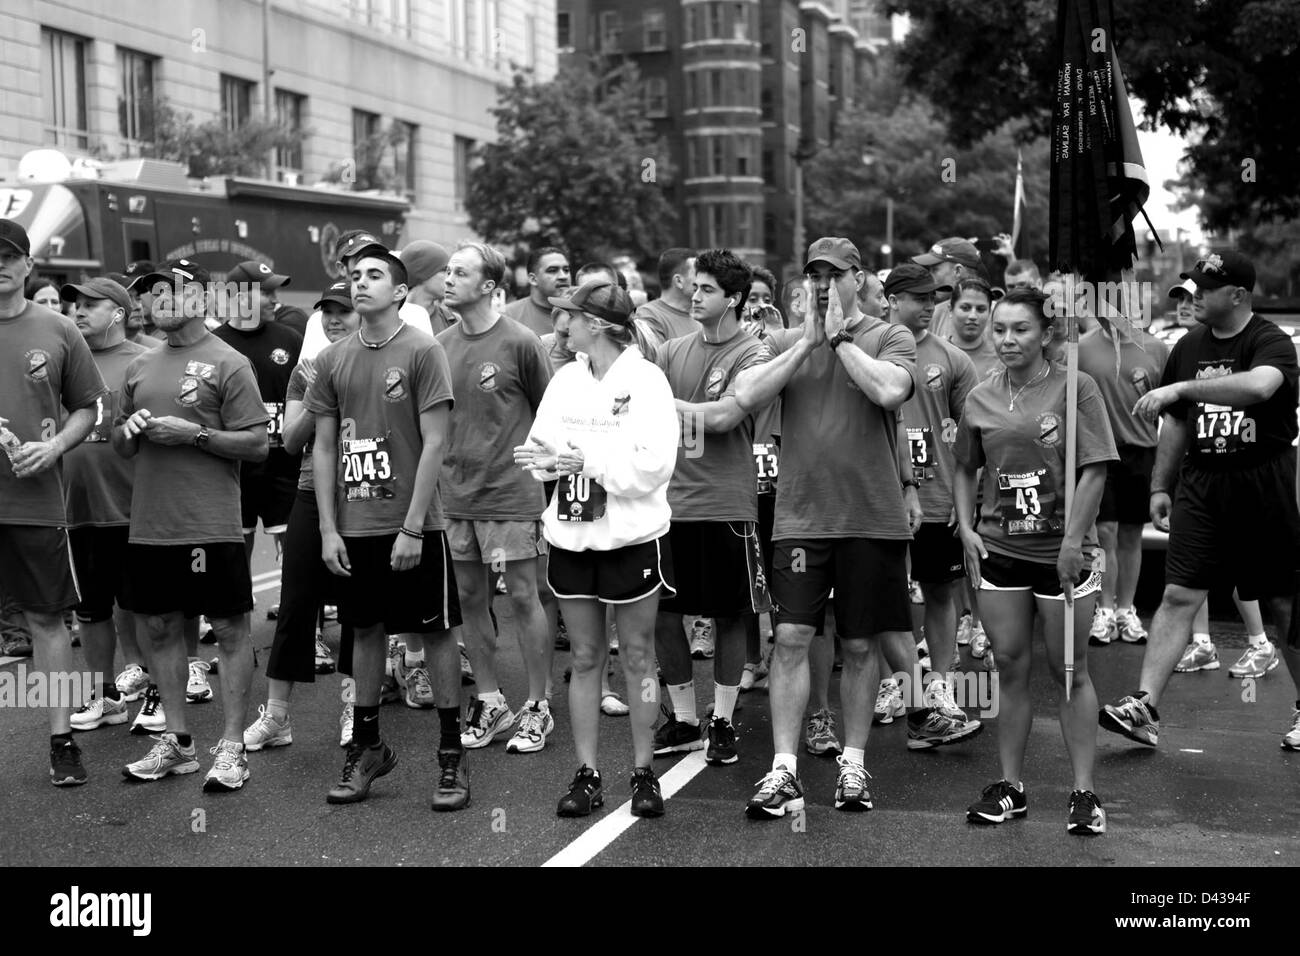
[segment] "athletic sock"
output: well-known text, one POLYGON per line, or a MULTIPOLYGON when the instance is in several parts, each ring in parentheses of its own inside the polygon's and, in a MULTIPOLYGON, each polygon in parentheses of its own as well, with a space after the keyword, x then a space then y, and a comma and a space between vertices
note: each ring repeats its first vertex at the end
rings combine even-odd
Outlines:
POLYGON ((423 666, 425 662, 425 653, 423 649, 417 654, 407 650, 404 655, 404 663, 407 668, 413 668, 419 666, 423 666))
POLYGON ((865 754, 864 748, 858 748, 846 747, 843 752, 845 761, 860 767, 864 766, 865 754))
POLYGON ((438 708, 440 725, 439 750, 462 750, 460 719, 460 711, 459 707, 438 708))
POLYGON ((776 753, 773 760, 772 769, 775 770, 779 767, 783 767, 788 770, 793 774, 797 774, 797 757, 793 754, 788 754, 776 753))
POLYGON ((669 694, 677 720, 681 722, 698 726, 699 720, 696 710, 696 701, 693 680, 677 685, 668 685, 669 694))
POLYGON ((733 719, 733 715, 739 692, 739 687, 720 685, 715 682, 714 716, 723 718, 730 723, 733 719))
POLYGON ((102 699, 117 701, 121 699, 121 694, 116 687, 116 684, 112 682, 101 684, 100 695, 102 699))
POLYGON ((356 703, 354 710, 353 742, 367 747, 378 745, 380 741, 379 716, 379 706, 363 706, 356 703))
POLYGON ((51 746, 59 746, 71 743, 73 739, 71 731, 67 733, 57 734, 51 735, 51 746))
POLYGON ((1208 646, 1212 643, 1211 636, 1209 633, 1194 633, 1192 636, 1195 643, 1208 646))
POLYGON ((1251 647, 1258 647, 1267 642, 1267 636, 1263 633, 1255 635, 1249 635, 1248 640, 1251 647))
POLYGON ((175 735, 179 746, 186 749, 192 745, 192 736, 189 734, 183 734, 177 733, 175 735))
POLYGON ((274 699, 268 698, 267 705, 267 711, 272 718, 278 723, 284 724, 288 717, 289 702, 285 700, 274 699))
POLYGON ((487 705, 494 705, 500 707, 506 707, 506 700, 502 691, 499 688, 497 691, 477 694, 477 698, 482 701, 487 705))

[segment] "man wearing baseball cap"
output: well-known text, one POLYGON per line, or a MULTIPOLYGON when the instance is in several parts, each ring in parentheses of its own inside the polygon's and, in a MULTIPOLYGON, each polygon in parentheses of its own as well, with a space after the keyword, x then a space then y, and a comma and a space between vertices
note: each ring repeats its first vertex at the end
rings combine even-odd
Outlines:
MULTIPOLYGON (((1252 311, 1252 291, 1257 278, 1252 261, 1235 250, 1204 256, 1184 278, 1195 282, 1193 305, 1198 326, 1174 344, 1159 387, 1138 398, 1133 413, 1153 422, 1163 415, 1151 487, 1150 516, 1157 528, 1170 531, 1165 592, 1151 628, 1137 692, 1101 709, 1100 725, 1150 747, 1158 744, 1160 697, 1183 652, 1195 612, 1212 588, 1235 585, 1241 600, 1257 599, 1270 610, 1293 681, 1300 680, 1300 632, 1291 627, 1292 604, 1300 555, 1300 519, 1296 499, 1297 381, 1300 377, 1294 344, 1277 326, 1252 311)), ((1262 634, 1250 637, 1247 652, 1228 670, 1231 677, 1260 679, 1279 664, 1278 649, 1262 634)), ((1281 746, 1300 751, 1300 706, 1281 746)))
MULTIPOLYGON (((76 668, 63 614, 81 600, 69 556, 64 485, 59 460, 89 434, 95 423, 98 402, 107 390, 85 341, 71 320, 25 300, 25 283, 33 268, 28 235, 19 223, 0 218, 0 441, 6 453, 0 457, 0 582, 11 605, 24 613, 39 667, 48 679, 76 668)), ((78 748, 70 733, 71 702, 57 701, 64 706, 49 707, 51 783, 59 786, 85 784, 87 777, 78 748)))
MULTIPOLYGON (((965 276, 976 275, 988 282, 988 275, 981 262, 978 250, 971 240, 959 237, 947 237, 936 242, 926 253, 913 257, 911 261, 930 270, 937 286, 952 288, 965 276)), ((936 305, 929 329, 930 333, 946 339, 949 333, 951 305, 945 295, 942 302, 936 305)))
POLYGON ((274 321, 295 331, 300 337, 304 335, 308 317, 301 309, 278 301, 278 290, 291 284, 291 278, 287 275, 278 274, 266 263, 255 260, 248 260, 238 264, 227 273, 227 283, 256 284, 260 286, 263 301, 268 304, 266 321, 274 321))

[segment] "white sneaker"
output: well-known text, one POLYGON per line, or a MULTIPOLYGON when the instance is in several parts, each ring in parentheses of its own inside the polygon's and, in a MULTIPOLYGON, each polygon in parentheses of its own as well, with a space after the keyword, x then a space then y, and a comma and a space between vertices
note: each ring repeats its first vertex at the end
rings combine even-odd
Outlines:
POLYGON ((1116 639, 1118 635, 1118 627, 1117 616, 1114 610, 1098 605, 1095 609, 1089 636, 1089 643, 1095 646, 1104 646, 1116 639))
POLYGON ((130 729, 130 733, 136 735, 148 735, 164 733, 166 729, 166 720, 159 693, 156 685, 151 685, 144 693, 144 702, 130 729))
POLYGON ((204 792, 229 792, 241 789, 250 776, 245 751, 241 743, 221 739, 209 752, 215 757, 214 764, 206 776, 203 788, 204 792))
POLYGON ((880 724, 888 724, 899 718, 906 716, 906 706, 902 696, 901 689, 897 681, 891 678, 886 678, 880 682, 873 715, 873 723, 880 724))
POLYGON ((973 659, 982 659, 989 655, 990 642, 982 624, 972 626, 970 636, 970 653, 973 659))
POLYGON ((149 685, 150 679, 141 666, 134 664, 130 664, 115 678, 115 685, 126 702, 133 702, 139 699, 149 685))
POLYGON ((407 706, 416 709, 432 709, 435 705, 435 699, 429 672, 422 663, 409 669, 405 674, 404 700, 407 706))
POLYGON ((714 632, 714 622, 707 618, 696 618, 691 625, 692 632, 690 641, 691 655, 693 659, 698 660, 712 659, 715 653, 714 632))
POLYGON ((1180 673, 1189 673, 1204 670, 1217 670, 1221 665, 1213 642, 1200 642, 1193 639, 1187 646, 1174 671, 1180 673))
POLYGON ((172 774, 180 775, 197 772, 200 768, 193 743, 184 748, 180 746, 175 734, 166 733, 152 737, 156 742, 148 754, 142 759, 127 765, 123 770, 123 775, 128 779, 140 781, 155 781, 172 774))
POLYGON ((923 637, 916 645, 916 650, 919 664, 924 672, 932 669, 932 663, 927 641, 923 637))
POLYGON ((958 646, 967 646, 970 642, 971 638, 972 620, 970 613, 963 613, 957 627, 956 637, 958 646))
POLYGON ((462 746, 466 749, 479 749, 487 746, 499 735, 509 730, 517 719, 506 704, 489 703, 476 696, 471 706, 470 717, 466 727, 461 736, 462 746))
POLYGON ((937 710, 946 715, 964 723, 967 719, 966 713, 956 705, 952 687, 945 679, 935 679, 928 683, 923 694, 923 706, 937 710))
POLYGON ((89 731, 105 725, 117 725, 127 722, 129 716, 125 699, 109 700, 102 697, 96 692, 90 701, 71 715, 71 727, 73 731, 89 731))
POLYGON ((1280 659, 1275 647, 1272 642, 1265 640, 1262 644, 1255 646, 1249 646, 1240 658, 1229 669, 1229 676, 1236 678, 1261 678, 1278 666, 1280 659))
POLYGON ((1147 643, 1148 633, 1143 626, 1139 617, 1133 608, 1116 613, 1116 621, 1119 637, 1124 643, 1143 644, 1147 643))
POLYGON ((353 734, 354 718, 354 705, 351 703, 346 703, 340 717, 340 746, 346 748, 351 742, 353 734))
POLYGON ((522 709, 519 715, 519 725, 517 731, 507 744, 507 753, 528 753, 540 751, 544 748, 548 735, 554 730, 554 721, 547 702, 536 702, 522 709))
POLYGON ((1292 725, 1288 733, 1285 734, 1281 743, 1281 748, 1289 750, 1300 751, 1300 707, 1293 712, 1292 719, 1292 725))
POLYGON ((290 722, 287 714, 283 723, 278 722, 265 705, 259 705, 259 718, 242 733, 245 751, 255 752, 267 747, 276 747, 289 745, 293 743, 290 722))
POLYGON ((335 662, 329 648, 323 639, 322 634, 318 629, 315 640, 315 673, 320 674, 329 674, 335 671, 335 662))
POLYGON ((191 659, 188 665, 188 678, 186 690, 187 702, 196 703, 210 701, 214 695, 208 679, 210 665, 205 661, 197 659, 191 659))

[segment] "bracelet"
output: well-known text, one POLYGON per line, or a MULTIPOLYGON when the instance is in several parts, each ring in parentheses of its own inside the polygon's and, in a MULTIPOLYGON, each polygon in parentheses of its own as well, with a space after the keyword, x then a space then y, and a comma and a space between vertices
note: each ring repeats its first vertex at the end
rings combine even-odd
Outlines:
POLYGON ((423 540, 424 534, 421 532, 412 531, 403 526, 398 530, 402 534, 417 540, 423 540))
POLYGON ((911 487, 919 490, 919 483, 914 479, 903 479, 900 484, 904 487, 911 487))
POLYGON ((1169 493, 1168 489, 1163 487, 1159 488, 1154 487, 1149 490, 1149 497, 1158 494, 1167 494, 1169 493))

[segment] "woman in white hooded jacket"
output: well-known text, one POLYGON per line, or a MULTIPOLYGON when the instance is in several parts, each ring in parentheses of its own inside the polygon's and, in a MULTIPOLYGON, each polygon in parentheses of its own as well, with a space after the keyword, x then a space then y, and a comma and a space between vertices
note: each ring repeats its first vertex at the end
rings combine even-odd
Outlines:
POLYGON ((541 520, 550 551, 548 581, 559 602, 568 630, 574 662, 570 690, 570 719, 580 768, 556 811, 561 816, 584 816, 604 803, 602 779, 596 765, 602 678, 608 651, 605 633, 606 605, 613 605, 620 642, 620 656, 628 684, 635 757, 632 813, 641 816, 662 816, 664 803, 653 769, 652 727, 658 714, 658 683, 655 672, 654 628, 661 589, 674 593, 671 558, 664 540, 671 518, 666 491, 674 469, 680 429, 672 393, 664 374, 635 348, 631 301, 626 292, 602 276, 583 284, 568 298, 552 298, 551 305, 572 312, 568 340, 578 359, 558 371, 547 388, 527 443, 515 449, 515 461, 542 481, 559 481, 541 520))

